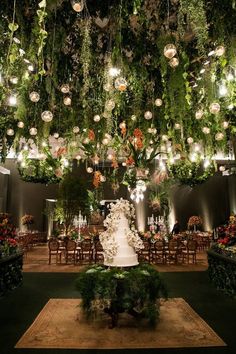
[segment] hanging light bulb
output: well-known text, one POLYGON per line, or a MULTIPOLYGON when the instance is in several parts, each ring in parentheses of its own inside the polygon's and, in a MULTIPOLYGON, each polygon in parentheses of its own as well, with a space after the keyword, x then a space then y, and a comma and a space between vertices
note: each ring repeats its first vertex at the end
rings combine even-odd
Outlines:
POLYGON ((106 181, 106 177, 103 175, 100 176, 100 181, 104 183, 106 181))
POLYGON ((192 137, 188 137, 187 139, 187 143, 190 144, 192 144, 194 140, 192 137))
POLYGON ((20 121, 17 123, 18 128, 24 128, 24 122, 20 121))
POLYGON ((169 59, 173 58, 176 55, 177 51, 176 46, 173 44, 167 44, 164 48, 164 56, 168 58, 169 59))
POLYGON ((196 110, 195 117, 198 121, 199 120, 201 119, 204 113, 200 108, 197 112, 196 110))
POLYGON ((219 56, 218 57, 223 55, 225 52, 225 47, 223 46, 218 46, 215 50, 215 56, 219 56))
POLYGON ((53 115, 51 111, 44 111, 41 115, 42 120, 48 123, 49 122, 51 122, 53 118, 53 115))
POLYGON ((175 57, 174 57, 169 61, 169 65, 173 68, 177 67, 179 64, 179 59, 175 57))
POLYGON ((152 119, 152 115, 153 116, 151 111, 147 111, 144 113, 144 117, 147 121, 148 120, 152 119))
POLYGON ((39 101, 40 97, 39 93, 34 91, 30 93, 29 96, 30 100, 35 103, 37 103, 39 101))
POLYGON ((99 115, 95 115, 93 118, 94 122, 99 122, 101 118, 100 117, 99 115))
POLYGON ((118 77, 115 81, 115 88, 119 91, 124 92, 122 91, 126 91, 127 87, 127 81, 122 77, 118 77))
POLYGON ((216 132, 215 139, 216 141, 220 141, 224 139, 224 134, 222 132, 218 132, 217 134, 216 132))
POLYGON ((13 136, 14 134, 14 130, 12 128, 8 128, 10 129, 7 129, 6 134, 9 136, 13 136))
POLYGON ((220 104, 216 102, 215 102, 211 104, 209 108, 210 112, 210 113, 214 114, 218 114, 220 111, 220 104))
POLYGON ((78 134, 80 130, 81 129, 77 126, 74 126, 73 129, 73 133, 78 134))
POLYGON ((91 167, 87 167, 86 171, 89 173, 92 173, 93 172, 93 168, 91 167))
POLYGON ((180 130, 181 129, 181 125, 179 123, 175 123, 174 128, 176 130, 180 130))
POLYGON ((161 106, 163 102, 162 99, 158 98, 155 100, 155 105, 159 107, 160 106, 161 106))
POLYGON ((83 10, 84 6, 84 1, 82 0, 71 0, 71 4, 74 11, 79 12, 81 12, 83 10))
POLYGON ((226 167, 222 165, 219 167, 219 171, 224 172, 226 168, 224 168, 226 167))
POLYGON ((11 106, 16 106, 17 104, 17 96, 15 94, 11 94, 8 99, 8 104, 11 106))
POLYGON ((109 68, 109 72, 108 70, 110 76, 115 77, 119 75, 121 71, 120 69, 115 67, 113 67, 109 68))
POLYGON ((210 128, 208 127, 204 127, 203 126, 202 131, 204 134, 209 134, 210 132, 210 128))
POLYGON ((29 129, 30 136, 31 135, 33 136, 37 135, 37 128, 33 127, 29 129))
POLYGON ((62 84, 60 88, 61 92, 67 94, 65 93, 69 93, 70 89, 69 84, 62 84))
POLYGON ((71 105, 71 101, 72 101, 70 97, 71 96, 68 96, 64 97, 63 101, 64 105, 69 106, 71 105))

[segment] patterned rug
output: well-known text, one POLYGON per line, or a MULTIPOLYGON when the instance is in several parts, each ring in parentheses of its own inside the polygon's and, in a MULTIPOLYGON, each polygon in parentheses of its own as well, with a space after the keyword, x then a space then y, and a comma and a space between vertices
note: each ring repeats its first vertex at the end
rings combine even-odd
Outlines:
POLYGON ((162 302, 160 319, 155 329, 150 329, 144 320, 138 322, 130 316, 125 314, 120 314, 118 327, 109 330, 110 319, 107 314, 102 314, 94 319, 89 321, 84 318, 80 305, 80 299, 50 299, 39 314, 33 323, 17 343, 15 348, 46 348, 91 349, 113 349, 136 348, 164 348, 197 347, 222 346, 226 345, 221 339, 193 309, 181 298, 173 298, 166 301, 162 302))

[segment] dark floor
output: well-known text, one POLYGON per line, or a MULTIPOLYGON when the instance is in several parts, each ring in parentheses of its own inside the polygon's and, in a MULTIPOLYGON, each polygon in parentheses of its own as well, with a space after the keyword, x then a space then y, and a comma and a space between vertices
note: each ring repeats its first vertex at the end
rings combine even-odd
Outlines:
MULTIPOLYGON (((77 292, 74 285, 76 277, 76 273, 24 273, 24 280, 23 285, 0 300, 0 354, 38 354, 53 354, 58 353, 62 354, 79 352, 83 352, 86 350, 36 349, 14 349, 14 345, 30 325, 46 303, 51 298, 74 298, 78 296, 77 292)), ((169 297, 183 297, 192 307, 215 331, 226 343, 228 347, 159 349, 114 350, 115 354, 133 352, 136 354, 143 353, 158 353, 169 354, 180 353, 195 354, 200 353, 213 354, 236 353, 236 300, 229 297, 218 291, 209 282, 207 271, 203 272, 183 272, 163 273, 161 274, 169 290, 169 297)), ((88 350, 94 353, 104 352, 104 350, 88 350)), ((112 350, 106 350, 107 353, 112 350)))

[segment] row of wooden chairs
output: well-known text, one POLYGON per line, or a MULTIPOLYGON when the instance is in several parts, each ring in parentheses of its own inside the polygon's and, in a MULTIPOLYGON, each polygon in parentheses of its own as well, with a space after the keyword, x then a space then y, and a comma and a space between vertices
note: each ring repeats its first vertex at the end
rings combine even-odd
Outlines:
POLYGON ((158 240, 152 244, 148 241, 144 241, 144 249, 139 252, 139 261, 146 261, 150 263, 172 263, 176 264, 179 263, 183 263, 192 261, 192 263, 196 263, 197 245, 197 240, 188 240, 186 244, 173 239, 166 244, 164 240, 158 240))
POLYGON ((75 264, 79 262, 83 263, 88 262, 88 263, 97 262, 103 259, 103 250, 100 242, 93 243, 90 239, 86 239, 78 243, 73 240, 68 240, 62 243, 55 239, 51 239, 48 243, 49 253, 49 264, 51 264, 52 257, 55 256, 56 258, 56 263, 62 262, 62 255, 64 255, 65 261, 66 264, 71 263, 75 264))

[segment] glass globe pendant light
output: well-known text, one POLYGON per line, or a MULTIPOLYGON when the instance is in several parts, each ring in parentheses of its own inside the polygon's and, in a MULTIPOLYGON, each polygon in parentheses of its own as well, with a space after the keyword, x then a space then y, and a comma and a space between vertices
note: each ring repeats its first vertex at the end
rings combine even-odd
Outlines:
POLYGON ((42 120, 48 123, 49 122, 51 122, 53 118, 53 115, 51 111, 44 111, 41 115, 42 120))
POLYGON ((84 6, 84 1, 82 0, 71 0, 71 4, 74 11, 79 12, 81 12, 83 10, 84 6))
POLYGON ((177 51, 176 46, 173 44, 167 44, 164 48, 164 56, 169 59, 171 59, 176 55, 177 51))

